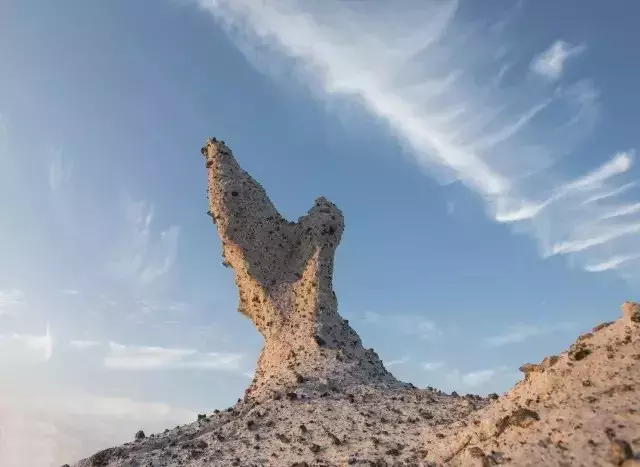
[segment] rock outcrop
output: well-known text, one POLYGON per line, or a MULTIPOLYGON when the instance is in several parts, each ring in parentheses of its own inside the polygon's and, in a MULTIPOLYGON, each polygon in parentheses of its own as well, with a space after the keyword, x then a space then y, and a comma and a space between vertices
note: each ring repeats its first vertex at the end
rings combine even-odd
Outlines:
POLYGON ((224 264, 233 268, 239 293, 239 311, 251 319, 264 338, 264 344, 248 394, 254 398, 270 397, 274 393, 300 388, 310 391, 342 390, 355 384, 388 387, 402 386, 384 367, 377 354, 372 349, 364 349, 358 335, 337 312, 337 299, 332 287, 334 255, 344 230, 344 219, 340 209, 323 197, 316 199, 310 210, 295 223, 287 221, 278 212, 259 183, 239 166, 229 148, 221 141, 211 137, 202 149, 208 172, 209 213, 215 223, 222 242, 224 264))
POLYGON ((579 337, 569 350, 520 367, 526 377, 504 396, 448 395, 431 388, 421 389, 399 382, 385 370, 375 352, 364 349, 355 331, 337 314, 337 302, 331 284, 334 253, 345 225, 339 209, 321 197, 297 223, 286 222, 278 213, 259 184, 241 169, 224 143, 211 138, 202 150, 208 170, 210 211, 223 244, 224 263, 234 268, 240 299, 239 310, 253 321, 265 340, 254 380, 245 397, 228 410, 199 415, 193 423, 146 437, 139 431, 133 442, 101 451, 77 463, 75 467, 262 466, 306 467, 317 466, 395 466, 419 467, 512 465, 517 466, 640 466, 640 419, 640 304, 624 302, 620 320, 601 324, 579 337))

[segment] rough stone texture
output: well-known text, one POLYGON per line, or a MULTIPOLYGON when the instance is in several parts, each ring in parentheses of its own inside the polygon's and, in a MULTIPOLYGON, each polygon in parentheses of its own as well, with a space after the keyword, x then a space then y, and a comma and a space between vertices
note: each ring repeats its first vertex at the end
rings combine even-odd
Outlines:
POLYGON ((526 377, 505 395, 488 397, 448 395, 433 389, 418 389, 397 381, 386 371, 374 352, 364 350, 357 335, 339 315, 331 284, 333 255, 343 229, 343 218, 336 207, 322 198, 296 223, 287 222, 277 212, 261 187, 236 163, 225 144, 211 139, 203 149, 209 171, 210 211, 222 240, 225 261, 234 268, 240 295, 240 311, 254 322, 266 340, 255 377, 247 395, 232 408, 199 417, 193 423, 105 450, 77 463, 75 467, 280 466, 288 467, 335 466, 539 466, 640 466, 637 452, 640 447, 640 305, 628 301, 622 305, 622 319, 597 326, 577 339, 567 351, 521 367, 526 377))
POLYGON ((612 452, 624 453, 626 465, 632 465, 627 448, 640 449, 640 346, 640 324, 629 319, 628 310, 639 306, 628 302, 622 306, 623 317, 593 332, 580 336, 570 348, 559 356, 547 357, 509 392, 465 420, 454 423, 440 432, 446 436, 440 440, 433 434, 427 434, 427 442, 433 446, 429 459, 451 465, 465 465, 461 456, 451 454, 460 448, 474 446, 486 453, 493 453, 494 462, 522 466, 601 466, 620 465, 613 461, 612 452))
POLYGON ((334 255, 344 230, 344 219, 340 210, 325 198, 319 197, 305 216, 300 217, 296 223, 285 220, 278 212, 259 183, 240 167, 224 142, 211 138, 202 149, 208 171, 208 191, 210 211, 222 242, 224 264, 233 267, 239 292, 239 311, 251 319, 264 338, 264 347, 258 361, 254 379, 248 391, 250 398, 261 398, 302 386, 310 391, 340 389, 356 384, 396 387, 402 386, 384 367, 374 350, 363 348, 360 338, 337 312, 337 301, 332 285, 334 255))

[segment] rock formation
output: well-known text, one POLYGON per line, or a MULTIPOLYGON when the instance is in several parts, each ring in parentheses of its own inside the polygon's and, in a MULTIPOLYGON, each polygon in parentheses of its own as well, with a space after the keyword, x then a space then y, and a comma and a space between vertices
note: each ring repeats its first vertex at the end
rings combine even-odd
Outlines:
POLYGON ((358 335, 337 312, 337 299, 332 287, 334 255, 344 229, 344 216, 335 205, 321 197, 316 199, 310 210, 295 223, 285 220, 276 209, 260 184, 241 168, 224 142, 210 138, 202 149, 208 172, 209 213, 215 222, 222 243, 224 264, 233 268, 239 293, 239 311, 251 319, 264 338, 264 348, 259 358, 254 380, 248 392, 252 398, 260 398, 303 385, 309 390, 343 389, 356 384, 390 387, 397 387, 401 384, 385 369, 377 354, 371 349, 365 350, 358 335))
POLYGON ((202 150, 208 170, 210 211, 223 244, 224 263, 233 267, 240 296, 239 310, 253 321, 265 340, 255 377, 245 397, 228 410, 199 415, 193 423, 146 437, 139 431, 132 443, 104 450, 77 463, 75 467, 262 466, 306 467, 317 466, 371 466, 418 467, 511 465, 516 466, 639 466, 640 419, 640 305, 625 301, 621 319, 596 326, 588 333, 581 335, 567 351, 520 367, 526 377, 504 396, 448 395, 432 388, 421 389, 399 382, 386 371, 374 351, 364 349, 358 336, 337 313, 337 302, 331 286, 333 257, 344 227, 341 211, 322 197, 296 224, 283 220, 267 197, 262 187, 241 169, 224 143, 211 138, 202 150))

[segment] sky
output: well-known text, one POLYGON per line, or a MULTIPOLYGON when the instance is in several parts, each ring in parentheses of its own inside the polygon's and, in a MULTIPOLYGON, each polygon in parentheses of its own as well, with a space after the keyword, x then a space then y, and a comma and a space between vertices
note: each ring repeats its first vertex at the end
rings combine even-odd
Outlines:
POLYGON ((295 221, 320 194, 335 202, 345 214, 346 230, 336 256, 335 286, 340 310, 395 375, 418 386, 468 393, 504 392, 520 378, 518 366, 564 350, 582 331, 619 316, 619 304, 634 297, 640 281, 640 193, 637 166, 640 61, 633 59, 632 46, 640 41, 636 25, 640 4, 620 1, 566 0, 562 2, 441 0, 137 0, 86 1, 4 0, 0 1, 0 441, 0 464, 11 467, 56 466, 130 439, 139 428, 151 432, 195 420, 198 413, 232 405, 248 384, 261 346, 261 335, 238 312, 232 271, 221 266, 220 242, 207 212, 206 175, 200 148, 209 135, 227 141, 241 165, 260 181, 284 216, 295 221))

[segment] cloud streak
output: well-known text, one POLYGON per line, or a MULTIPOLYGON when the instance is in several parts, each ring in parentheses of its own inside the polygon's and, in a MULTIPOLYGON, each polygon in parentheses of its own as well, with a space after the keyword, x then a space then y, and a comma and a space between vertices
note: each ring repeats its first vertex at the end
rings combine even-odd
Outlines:
POLYGON ((0 290, 0 316, 5 315, 11 315, 17 313, 19 309, 23 306, 26 297, 25 293, 21 290, 17 289, 12 289, 8 290, 0 290))
POLYGON ((488 369, 486 370, 481 370, 472 372, 462 375, 462 381, 466 386, 474 387, 482 385, 487 383, 493 379, 496 375, 496 371, 492 369, 488 369))
MULTIPOLYGON (((53 354, 53 342, 49 327, 47 324, 45 335, 25 334, 16 333, 9 335, 0 335, 0 349, 3 358, 7 358, 6 363, 13 365, 25 362, 48 362, 51 358, 53 354)), ((1 359, 0 363, 5 361, 1 359)))
POLYGON ((110 446, 130 441, 133 433, 142 428, 146 432, 158 432, 177 424, 195 420, 196 413, 189 410, 173 407, 165 403, 136 401, 125 397, 111 397, 69 390, 55 392, 50 390, 42 392, 26 388, 19 392, 0 389, 0 465, 10 467, 53 467, 73 462, 110 446))
POLYGON ((153 229, 155 214, 153 206, 144 202, 136 202, 131 199, 127 199, 124 206, 125 224, 125 231, 121 243, 118 247, 115 256, 108 264, 109 270, 119 279, 132 280, 141 285, 150 285, 164 277, 168 276, 177 258, 180 230, 179 226, 170 226, 166 229, 158 232, 153 229))
POLYGON ((503 386, 507 381, 511 382, 516 380, 521 376, 515 371, 511 371, 507 366, 498 366, 498 367, 475 370, 467 372, 462 372, 458 369, 454 369, 448 372, 445 377, 450 387, 458 389, 480 390, 481 389, 485 391, 495 388, 503 386))
POLYGON ((581 45, 575 46, 561 40, 557 40, 546 50, 535 58, 532 62, 530 67, 532 71, 549 79, 554 80, 559 79, 563 72, 566 62, 570 59, 579 55, 585 51, 585 47, 581 45))
MULTIPOLYGON (((568 253, 582 268, 607 254, 614 258, 640 250, 635 228, 619 223, 619 216, 602 218, 622 207, 610 202, 633 188, 621 177, 631 169, 634 151, 619 153, 586 175, 562 173, 556 169, 556 160, 574 153, 577 143, 593 132, 599 117, 598 91, 588 79, 563 84, 559 79, 568 59, 575 57, 584 49, 558 40, 548 51, 533 59, 532 69, 556 80, 541 83, 511 69, 508 77, 516 82, 505 88, 499 84, 512 59, 499 52, 506 40, 505 27, 484 29, 457 18, 457 1, 381 0, 367 3, 330 0, 321 3, 292 0, 253 1, 249 0, 198 0, 199 5, 211 14, 258 69, 286 80, 296 76, 322 99, 348 98, 359 103, 374 117, 385 122, 422 168, 441 182, 460 181, 486 201, 489 213, 497 222, 512 223, 535 238, 543 257, 568 253)), ((619 268, 632 267, 634 262, 621 262, 619 268)))
POLYGON ((487 337, 483 341, 486 345, 494 347, 499 347, 511 344, 520 343, 534 337, 556 332, 564 332, 573 330, 574 326, 570 323, 558 323, 551 326, 527 325, 517 325, 509 327, 503 334, 487 337))
POLYGON ((239 370, 243 355, 239 353, 221 353, 215 352, 201 353, 194 349, 171 348, 148 346, 131 346, 110 342, 108 352, 104 359, 104 367, 116 370, 222 370, 235 371, 239 370))
POLYGON ((426 371, 436 371, 444 367, 445 363, 443 362, 438 361, 434 362, 425 362, 420 366, 426 371))
POLYGON ((409 356, 405 356, 398 359, 383 362, 386 368, 390 368, 405 364, 409 362, 410 361, 410 357, 409 356))
POLYGON ((60 192, 63 188, 71 179, 74 167, 73 161, 63 156, 62 150, 53 150, 48 166, 48 181, 51 192, 55 194, 60 192))
POLYGON ((73 348, 80 350, 82 350, 90 348, 99 347, 103 344, 97 341, 87 340, 73 340, 69 342, 69 345, 73 348))
POLYGON ((363 324, 384 328, 389 331, 426 340, 431 340, 439 337, 443 335, 443 331, 434 322, 427 319, 420 315, 400 313, 394 314, 383 314, 371 311, 365 311, 360 318, 363 324))

